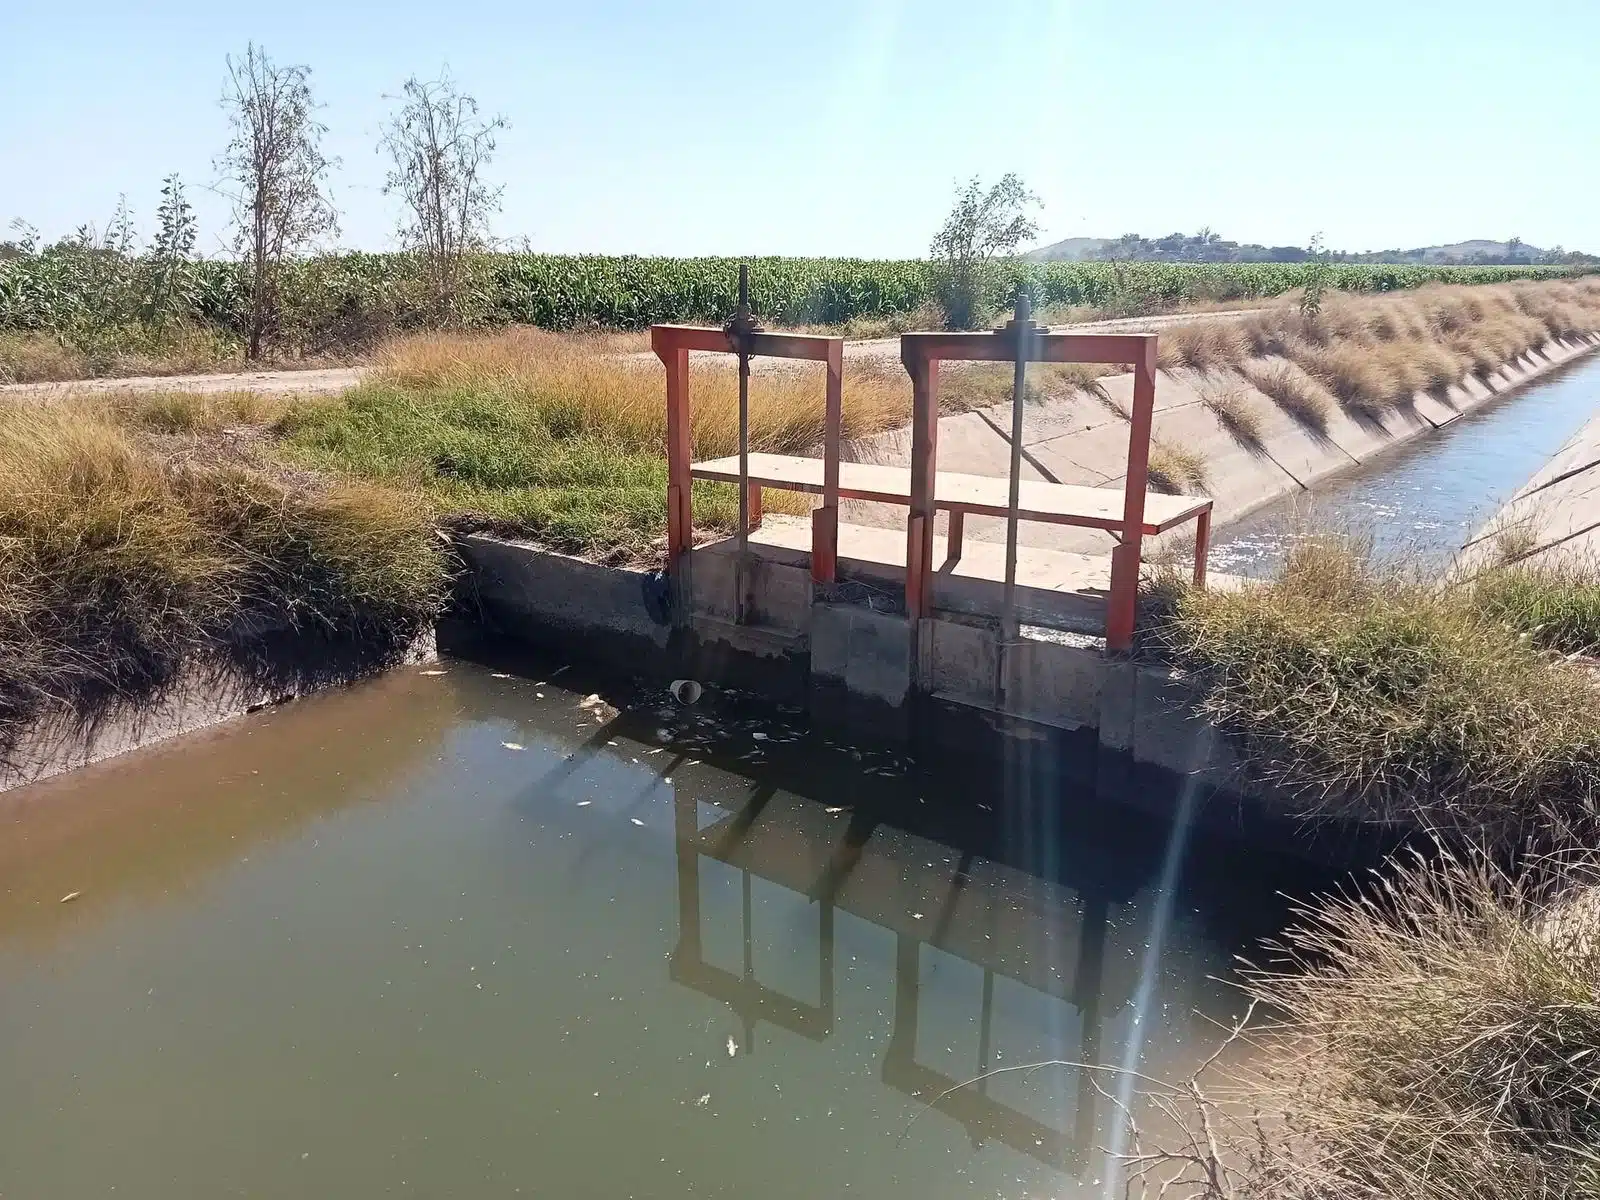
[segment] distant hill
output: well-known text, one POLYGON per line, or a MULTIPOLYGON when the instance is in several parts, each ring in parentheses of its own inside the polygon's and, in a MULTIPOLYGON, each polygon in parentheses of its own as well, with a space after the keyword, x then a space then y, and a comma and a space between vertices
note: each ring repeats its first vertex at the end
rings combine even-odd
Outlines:
POLYGON ((1079 261, 1096 259, 1103 249, 1114 244, 1114 239, 1083 237, 1076 237, 1062 240, 1029 252, 1023 257, 1035 261, 1079 261))
MULTIPOLYGON (((1027 252, 1023 257, 1032 261, 1272 262, 1303 262, 1312 256, 1307 248, 1296 246, 1270 246, 1226 240, 1206 228, 1196 235, 1176 233, 1152 240, 1133 233, 1116 239, 1085 237, 1068 238, 1027 252)), ((1597 261, 1593 256, 1556 247, 1547 250, 1512 239, 1505 241, 1481 239, 1402 250, 1396 249, 1365 253, 1328 252, 1329 259, 1341 262, 1448 265, 1584 264, 1597 261)))

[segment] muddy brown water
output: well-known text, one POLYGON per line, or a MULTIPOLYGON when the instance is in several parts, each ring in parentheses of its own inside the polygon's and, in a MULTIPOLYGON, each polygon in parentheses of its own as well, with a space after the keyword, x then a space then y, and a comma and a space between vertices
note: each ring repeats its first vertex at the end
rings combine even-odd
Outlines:
POLYGON ((0 797, 0 1196, 32 1197, 579 1196, 1103 1196, 1116 1134, 1113 1104, 1074 1066, 980 1073, 1054 1059, 1102 1063, 1180 1079, 1211 1051, 1240 1001, 1219 976, 1283 918, 1277 890, 1303 877, 1228 848, 1186 840, 1165 822, 1117 815, 1083 795, 1033 796, 1004 770, 985 787, 928 778, 893 753, 843 746, 741 707, 684 709, 644 694, 619 719, 580 705, 588 683, 531 663, 512 673, 450 660, 284 708, 0 797))

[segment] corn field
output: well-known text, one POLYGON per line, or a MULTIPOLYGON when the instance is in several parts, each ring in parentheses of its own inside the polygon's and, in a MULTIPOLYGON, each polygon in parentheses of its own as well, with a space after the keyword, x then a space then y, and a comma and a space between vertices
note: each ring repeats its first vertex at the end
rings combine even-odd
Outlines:
MULTIPOLYGON (((471 260, 461 311, 469 325, 527 324, 560 331, 587 325, 633 330, 660 321, 722 321, 735 306, 738 259, 488 253, 471 260)), ((364 346, 388 334, 430 324, 427 286, 416 260, 406 255, 352 252, 307 258, 288 265, 281 288, 278 344, 309 353, 364 346)), ((995 301, 1004 302, 1024 280, 1036 305, 1073 305, 1131 314, 1158 311, 1187 301, 1267 298, 1299 288, 1307 277, 1307 264, 1033 263, 1016 260, 1001 264, 994 274, 995 301)), ((111 327, 149 324, 152 307, 143 292, 150 273, 141 259, 105 251, 46 251, 0 263, 0 330, 47 332, 75 344, 111 327)), ((754 304, 761 319, 776 325, 827 324, 913 312, 935 300, 935 270, 928 262, 769 257, 750 260, 754 304)), ((247 283, 242 265, 229 261, 193 261, 163 271, 161 317, 235 336, 245 327, 247 283)), ((1335 264, 1321 267, 1328 286, 1359 292, 1393 291, 1435 282, 1481 283, 1572 274, 1563 267, 1450 267, 1335 264)))

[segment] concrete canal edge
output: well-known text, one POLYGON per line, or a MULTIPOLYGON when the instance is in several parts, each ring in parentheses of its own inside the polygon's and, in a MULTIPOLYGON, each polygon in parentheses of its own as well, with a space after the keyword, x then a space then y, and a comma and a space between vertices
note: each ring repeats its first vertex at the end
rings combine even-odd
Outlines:
MULTIPOLYGON (((113 707, 102 716, 89 722, 71 712, 51 711, 23 730, 0 773, 0 793, 205 729, 337 685, 320 683, 301 692, 266 687, 223 669, 192 669, 154 702, 113 707)), ((401 663, 416 665, 437 659, 435 636, 431 629, 413 643, 401 663)))
POLYGON ((674 585, 658 573, 601 565, 478 533, 457 543, 470 571, 478 610, 470 616, 493 635, 638 676, 685 677, 804 707, 814 725, 859 739, 944 751, 956 745, 976 756, 1054 760, 1057 773, 1136 794, 1135 780, 1194 783, 1228 803, 1211 805, 1230 822, 1265 799, 1246 788, 1223 737, 1194 715, 1198 689, 1181 675, 1147 664, 1107 657, 1099 638, 1040 630, 1004 648, 994 622, 943 612, 921 622, 915 643, 907 616, 814 594, 809 573, 801 567, 758 560, 752 577, 755 621, 736 625, 727 609, 734 591, 731 557, 696 551, 686 578, 674 585))

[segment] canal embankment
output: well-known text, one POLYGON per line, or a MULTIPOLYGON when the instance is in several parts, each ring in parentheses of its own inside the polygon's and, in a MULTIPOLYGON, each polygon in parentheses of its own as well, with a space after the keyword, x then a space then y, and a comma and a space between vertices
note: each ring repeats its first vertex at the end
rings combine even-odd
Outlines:
MULTIPOLYGON (((1284 889, 1310 906, 1270 967, 1243 975, 1245 992, 1282 1018, 1262 1039, 1258 1118, 1209 1140, 1140 1116, 1140 1136, 1259 1171, 1242 1195, 1409 1194, 1424 1177, 1438 1196, 1584 1195, 1595 1159, 1595 878, 1572 848, 1596 844, 1600 698, 1585 667, 1553 647, 1539 609, 1489 608, 1483 591, 1396 580, 1340 543, 1311 543, 1261 587, 1196 591, 1155 572, 1136 657, 1112 660, 1086 635, 1034 626, 1014 640, 954 605, 913 626, 885 590, 853 581, 819 592, 802 561, 760 561, 744 621, 728 542, 706 542, 670 580, 646 564, 556 553, 506 516, 566 501, 565 529, 648 531, 653 510, 619 508, 570 443, 562 489, 528 484, 557 438, 525 447, 492 401, 459 386, 437 409, 390 414, 398 387, 255 423, 263 464, 362 463, 387 483, 427 468, 430 502, 515 478, 524 507, 442 524, 461 563, 445 648, 457 624, 505 657, 484 670, 458 659, 246 719, 205 739, 67 776, 11 798, 0 863, 31 863, 0 899, 0 1024, 18 1049, 0 1170, 22 1192, 213 1190, 249 1162, 270 1189, 361 1178, 378 1161, 399 1183, 446 1192, 467 1173, 648 1192, 669 1166, 697 1190, 770 1185, 774 1162, 823 1159, 829 1188, 1103 1190, 1136 1093, 1109 1086, 1133 1070, 1189 1105, 1185 1074, 1205 1069, 1242 1004, 1219 980, 1280 930, 1284 889), (1262 857, 1196 838, 1255 803, 1283 822, 1487 837, 1534 869, 1513 878, 1495 856, 1389 865, 1369 891, 1323 903, 1308 871, 1259 889, 1262 857), (703 701, 507 661, 517 639, 630 675, 717 683, 703 701), (1218 905, 1193 885, 1205 873, 1239 889, 1256 937, 1204 937, 1218 905), (935 750, 989 751, 988 771, 944 773, 935 750), (64 1118, 101 1153, 64 1154, 55 1128, 64 1118), (357 711, 380 688, 408 719, 357 711), (119 841, 165 813, 171 837, 119 841), (1055 1061, 973 1086, 979 1073, 1055 1061), (420 452, 383 434, 424 431, 420 452), (1545 870, 1526 847, 1563 851, 1545 870)), ((371 645, 400 647, 408 608, 378 605, 413 558, 339 557, 337 546, 383 547, 375 525, 330 542, 313 480, 273 474, 272 503, 227 523, 226 421, 183 404, 140 410, 141 446, 169 451, 116 522, 61 600, 78 602, 113 563, 138 564, 144 517, 188 513, 204 534, 157 561, 208 570, 207 542, 257 548, 224 578, 280 580, 281 609, 236 602, 220 627, 268 658, 343 612, 369 615, 371 645)), ((395 543, 440 554, 434 509, 395 543)), ((442 605, 444 568, 423 597, 442 605)))
MULTIPOLYGON (((1522 330, 1531 343, 1492 368, 1432 362, 1445 343, 1420 339, 1412 346, 1441 375, 1409 392, 1398 374, 1380 375, 1369 397, 1358 377, 1329 386, 1281 352, 1257 356, 1247 331, 1257 315, 1237 328, 1205 324, 1162 331, 1163 342, 1220 340, 1222 349, 1172 355, 1159 377, 1153 426, 1154 483, 1163 490, 1208 495, 1214 498, 1213 528, 1223 540, 1228 526, 1273 503, 1308 498, 1319 485, 1368 468, 1382 475, 1388 457, 1592 354, 1600 340, 1586 331, 1553 336, 1522 330)), ((1045 390, 1024 411, 1022 469, 1025 480, 1119 488, 1124 480, 1133 376, 1113 373, 1067 394, 1045 390)), ((1009 401, 940 418, 937 441, 939 469, 1001 477, 1009 472, 1011 419, 1009 401)), ((1023 525, 1023 544, 1065 553, 1107 555, 1113 543, 1106 533, 1063 526, 1023 525)), ((855 461, 906 466, 910 460, 910 431, 895 430, 855 440, 846 452, 855 461)), ((904 517, 886 506, 857 502, 842 506, 842 520, 865 525, 895 524, 904 517)), ((977 517, 966 522, 967 538, 1004 541, 1004 520, 977 517)), ((1283 349, 1281 332, 1260 335, 1261 349, 1283 349)), ((1376 352, 1382 347, 1354 341, 1340 344, 1376 352)), ((1175 544, 1186 535, 1176 531, 1164 539, 1175 544)))

